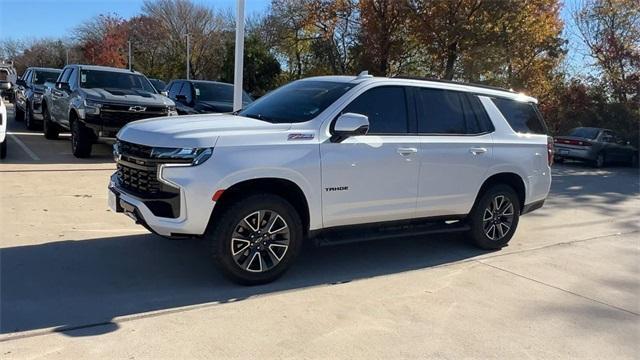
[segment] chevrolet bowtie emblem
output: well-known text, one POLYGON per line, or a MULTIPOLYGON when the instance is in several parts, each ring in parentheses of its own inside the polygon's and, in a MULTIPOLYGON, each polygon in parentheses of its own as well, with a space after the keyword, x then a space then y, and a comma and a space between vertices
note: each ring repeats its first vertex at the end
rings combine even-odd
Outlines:
POLYGON ((142 112, 146 110, 146 107, 140 106, 131 106, 130 108, 129 106, 129 111, 138 112, 142 112))

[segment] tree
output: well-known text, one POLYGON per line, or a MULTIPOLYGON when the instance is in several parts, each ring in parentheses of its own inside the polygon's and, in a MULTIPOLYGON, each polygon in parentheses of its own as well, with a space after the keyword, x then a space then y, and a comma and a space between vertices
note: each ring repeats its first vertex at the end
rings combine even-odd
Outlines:
POLYGON ((108 14, 104 15, 100 15, 83 23, 74 30, 75 37, 80 42, 84 58, 92 64, 116 67, 126 67, 128 62, 126 52, 129 33, 126 21, 120 17, 114 14, 108 14))
POLYGON ((603 74, 614 97, 619 103, 633 103, 637 104, 640 100, 638 96, 640 89, 640 3, 636 0, 585 0, 579 8, 574 11, 573 18, 583 43, 588 47, 590 56, 594 59, 596 65, 603 74))
MULTIPOLYGON (((281 71, 279 63, 259 37, 251 35, 245 40, 243 70, 243 89, 248 92, 256 96, 261 96, 277 86, 278 78, 281 71)), ((227 41, 224 62, 222 66, 222 75, 219 80, 233 84, 234 79, 235 59, 235 42, 231 41, 227 41)))

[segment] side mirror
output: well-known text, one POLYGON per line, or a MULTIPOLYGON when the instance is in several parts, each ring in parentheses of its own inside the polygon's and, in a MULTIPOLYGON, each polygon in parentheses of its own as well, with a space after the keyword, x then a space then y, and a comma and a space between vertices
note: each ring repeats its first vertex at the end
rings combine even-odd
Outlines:
POLYGON ((62 90, 69 90, 69 84, 65 82, 56 82, 56 88, 62 90))
POLYGON ((19 79, 16 81, 16 85, 22 86, 26 86, 26 84, 25 80, 21 79, 19 79))
POLYGON ((176 101, 178 101, 182 103, 186 103, 186 99, 187 100, 185 95, 176 95, 176 101))
POLYGON ((349 137, 354 136, 367 134, 369 127, 369 121, 367 116, 365 115, 353 113, 346 113, 341 115, 337 118, 333 128, 331 142, 340 142, 349 137))
POLYGON ((0 90, 9 90, 11 87, 11 83, 9 82, 0 82, 0 90))
POLYGON ((160 91, 160 94, 166 97, 170 96, 169 95, 168 91, 160 91))

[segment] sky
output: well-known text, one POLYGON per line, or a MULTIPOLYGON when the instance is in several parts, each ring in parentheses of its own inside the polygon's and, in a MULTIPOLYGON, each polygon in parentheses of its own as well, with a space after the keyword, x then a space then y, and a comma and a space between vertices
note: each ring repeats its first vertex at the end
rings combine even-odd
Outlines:
MULTIPOLYGON (((41 38, 53 38, 68 37, 73 29, 84 21, 100 14, 115 13, 124 18, 129 18, 140 13, 144 0, 0 0, 0 41, 6 39, 29 40, 41 38)), ((569 53, 567 57, 567 71, 574 73, 584 73, 586 65, 589 61, 585 55, 586 51, 580 42, 573 41, 568 44, 569 53)), ((564 5, 561 15, 565 24, 564 38, 575 38, 575 29, 570 18, 571 11, 580 0, 563 0, 564 5)), ((266 11, 271 0, 245 0, 245 16, 266 11)), ((193 0, 194 2, 207 5, 216 10, 235 9, 236 0, 193 0)))
MULTIPOLYGON (((68 36, 75 27, 88 19, 101 14, 110 13, 115 13, 124 18, 129 18, 140 13, 144 0, 0 0, 0 39, 34 39, 46 37, 55 38, 68 36)), ((194 0, 194 2, 207 5, 217 10, 235 9, 236 0, 194 0)), ((262 12, 268 7, 270 0, 245 0, 245 15, 262 12)))

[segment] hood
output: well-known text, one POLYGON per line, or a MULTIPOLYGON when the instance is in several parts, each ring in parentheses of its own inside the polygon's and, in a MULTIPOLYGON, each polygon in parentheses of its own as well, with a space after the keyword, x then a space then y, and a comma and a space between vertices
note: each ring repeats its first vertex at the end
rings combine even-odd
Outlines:
POLYGON ((117 138, 128 142, 150 146, 167 147, 184 147, 188 148, 205 147, 213 147, 220 136, 239 135, 251 135, 286 131, 290 128, 290 124, 274 124, 256 119, 226 114, 204 114, 200 115, 176 116, 141 120, 130 123, 119 131, 117 138))
POLYGON ((161 95, 139 90, 107 88, 92 88, 90 89, 82 89, 85 93, 87 99, 99 102, 112 102, 129 105, 164 106, 174 105, 173 101, 161 95))

